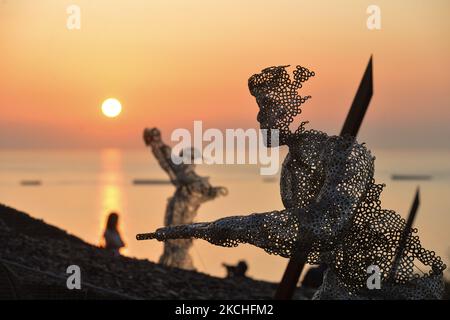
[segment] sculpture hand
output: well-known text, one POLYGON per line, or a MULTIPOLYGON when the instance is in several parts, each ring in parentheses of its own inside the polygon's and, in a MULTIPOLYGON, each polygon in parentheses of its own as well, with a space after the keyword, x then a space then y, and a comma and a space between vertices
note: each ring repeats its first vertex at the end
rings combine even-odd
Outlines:
POLYGON ((158 228, 155 232, 139 234, 135 235, 137 240, 146 240, 155 239, 159 241, 164 241, 170 239, 186 239, 190 238, 195 237, 198 232, 207 227, 211 223, 194 223, 192 224, 178 225, 166 227, 158 228))
POLYGON ((221 187, 216 187, 214 188, 217 193, 217 195, 223 196, 227 196, 229 192, 227 188, 225 187, 219 186, 221 187))
POLYGON ((157 142, 161 141, 161 134, 160 130, 155 127, 153 128, 148 128, 144 129, 143 136, 146 145, 149 145, 153 143, 153 142, 157 142))

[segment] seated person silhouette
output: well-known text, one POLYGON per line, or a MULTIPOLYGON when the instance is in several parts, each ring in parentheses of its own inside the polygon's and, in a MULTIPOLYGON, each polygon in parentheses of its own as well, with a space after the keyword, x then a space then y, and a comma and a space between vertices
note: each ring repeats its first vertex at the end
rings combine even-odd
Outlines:
POLYGON ((111 252, 115 256, 120 256, 120 248, 126 247, 122 239, 118 230, 118 223, 119 217, 117 213, 111 212, 108 217, 106 227, 104 234, 105 245, 105 249, 111 252))

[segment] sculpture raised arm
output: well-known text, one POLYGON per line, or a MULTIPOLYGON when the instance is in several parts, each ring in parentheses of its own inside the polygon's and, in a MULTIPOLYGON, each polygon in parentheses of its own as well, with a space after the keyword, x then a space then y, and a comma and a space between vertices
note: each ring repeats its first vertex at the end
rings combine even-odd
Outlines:
POLYGON ((170 180, 174 183, 177 179, 177 175, 179 170, 177 170, 176 165, 172 162, 171 157, 171 147, 165 144, 162 140, 160 131, 156 128, 145 128, 143 135, 144 141, 146 145, 151 147, 152 152, 161 168, 169 175, 170 180))

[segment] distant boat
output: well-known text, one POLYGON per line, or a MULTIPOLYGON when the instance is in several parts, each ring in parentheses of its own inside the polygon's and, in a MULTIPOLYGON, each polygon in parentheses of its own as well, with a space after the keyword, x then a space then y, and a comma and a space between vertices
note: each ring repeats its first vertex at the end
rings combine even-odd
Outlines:
POLYGON ((417 175, 399 174, 393 174, 391 177, 392 180, 431 180, 433 176, 429 175, 417 175))
POLYGON ((38 186, 42 185, 42 181, 40 180, 24 180, 20 181, 20 183, 22 186, 38 186))
POLYGON ((135 185, 161 185, 170 184, 172 183, 168 180, 150 179, 135 179, 131 182, 135 185))

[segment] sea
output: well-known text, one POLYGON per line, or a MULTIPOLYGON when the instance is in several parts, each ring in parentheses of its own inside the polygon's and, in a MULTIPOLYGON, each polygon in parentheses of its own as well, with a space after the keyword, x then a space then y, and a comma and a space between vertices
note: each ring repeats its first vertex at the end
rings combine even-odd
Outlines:
MULTIPOLYGON (((155 240, 138 241, 134 238, 137 233, 150 232, 163 225, 163 219, 168 198, 175 192, 172 184, 133 184, 135 179, 154 180, 168 180, 148 149, 110 149, 92 150, 66 149, 50 150, 0 150, 0 202, 63 229, 93 245, 101 245, 106 219, 110 211, 118 212, 120 216, 119 225, 126 247, 121 254, 157 262, 162 252, 163 244, 155 240)), ((376 182, 386 184, 382 197, 382 207, 397 211, 402 217, 407 217, 417 188, 420 188, 420 205, 414 225, 418 230, 423 246, 436 252, 449 265, 450 254, 450 150, 428 150, 371 149, 375 156, 376 182), (392 175, 424 175, 428 179, 392 179, 392 175)), ((212 165, 202 164, 197 166, 197 172, 201 175, 210 177, 210 183, 215 186, 225 186, 230 191, 228 195, 203 204, 199 209, 196 222, 209 221, 231 215, 242 215, 283 209, 279 189, 279 176, 269 177, 261 175, 259 165, 243 164, 212 165)), ((225 248, 212 245, 202 240, 195 240, 191 253, 197 271, 223 278, 227 273, 222 264, 235 264, 244 259, 249 266, 248 275, 256 279, 271 281, 280 281, 288 259, 266 253, 261 249, 248 245, 240 245, 235 248, 225 248)))

